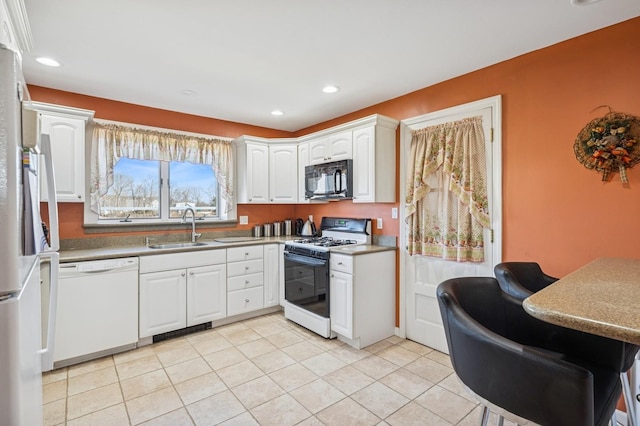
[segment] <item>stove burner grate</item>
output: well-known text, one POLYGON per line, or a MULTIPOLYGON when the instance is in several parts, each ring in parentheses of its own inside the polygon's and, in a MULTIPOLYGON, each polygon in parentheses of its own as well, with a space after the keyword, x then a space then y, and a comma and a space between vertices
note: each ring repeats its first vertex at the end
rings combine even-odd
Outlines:
POLYGON ((357 244, 357 240, 335 239, 332 237, 314 237, 310 238, 304 238, 293 240, 293 242, 301 244, 308 244, 323 247, 333 247, 337 246, 353 244, 357 244))

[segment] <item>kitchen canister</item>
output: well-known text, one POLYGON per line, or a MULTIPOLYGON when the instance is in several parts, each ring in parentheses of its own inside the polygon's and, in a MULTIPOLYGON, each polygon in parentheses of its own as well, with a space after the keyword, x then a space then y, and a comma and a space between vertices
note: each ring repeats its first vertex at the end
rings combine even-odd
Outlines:
POLYGON ((287 219, 283 221, 284 225, 284 235, 292 235, 292 221, 291 219, 287 219))
POLYGON ((283 227, 283 223, 281 222, 274 222, 273 225, 273 236, 280 236, 282 235, 283 227))
POLYGON ((263 226, 263 236, 266 237, 271 237, 272 235, 273 228, 271 223, 265 223, 263 226))
POLYGON ((255 225, 253 228, 253 236, 256 237, 262 237, 262 226, 260 225, 255 225))

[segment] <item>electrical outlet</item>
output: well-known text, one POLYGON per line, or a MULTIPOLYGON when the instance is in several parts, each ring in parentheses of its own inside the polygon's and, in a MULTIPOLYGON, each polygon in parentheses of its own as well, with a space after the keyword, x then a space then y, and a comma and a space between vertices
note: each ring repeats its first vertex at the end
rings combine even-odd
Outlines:
POLYGON ((393 207, 392 209, 391 216, 392 219, 397 219, 398 217, 398 209, 397 207, 393 207))
POLYGON ((242 225, 247 225, 248 223, 248 216, 240 216, 239 219, 239 224, 242 225))
POLYGON ((383 227, 382 218, 377 218, 377 229, 383 229, 383 227))

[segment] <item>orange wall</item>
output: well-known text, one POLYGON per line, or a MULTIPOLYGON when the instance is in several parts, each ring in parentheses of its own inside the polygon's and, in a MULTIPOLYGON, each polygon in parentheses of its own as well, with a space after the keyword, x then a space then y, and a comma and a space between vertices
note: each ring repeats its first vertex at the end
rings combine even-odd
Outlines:
MULTIPOLYGON (((371 114, 378 113, 401 120, 495 95, 502 95, 503 153, 503 261, 529 260, 539 262, 547 274, 562 276, 598 257, 613 256, 639 258, 640 216, 640 166, 628 170, 629 184, 623 186, 616 172, 611 182, 601 182, 601 175, 582 166, 575 158, 573 144, 578 133, 588 122, 607 113, 608 109, 594 109, 601 105, 609 105, 613 110, 640 116, 640 17, 512 59, 297 132, 301 135, 371 114)), ((367 207, 354 205, 349 212, 367 215, 367 207)), ((398 221, 386 222, 397 226, 398 221)))
MULTIPOLYGON (((603 183, 599 174, 586 169, 576 161, 573 151, 575 137, 585 124, 608 111, 596 107, 605 104, 617 111, 640 115, 640 17, 635 19, 512 59, 297 132, 294 137, 376 113, 383 114, 400 120, 499 94, 503 96, 503 260, 537 260, 548 274, 561 276, 598 257, 607 256, 640 257, 635 237, 640 235, 640 167, 629 170, 629 185, 622 185, 616 173, 611 182, 603 183)), ((293 136, 290 133, 132 105, 31 86, 32 99, 95 110, 98 118, 233 137, 243 134, 267 137, 293 136)), ((314 214, 317 223, 322 215, 338 215, 383 218, 384 228, 378 233, 399 236, 399 220, 390 218, 391 208, 400 204, 354 204, 345 201, 326 205, 268 206, 238 206, 239 214, 250 216, 249 229, 254 223, 314 214)), ((62 238, 79 238, 85 236, 81 225, 82 209, 80 205, 66 205, 61 208, 62 238)))

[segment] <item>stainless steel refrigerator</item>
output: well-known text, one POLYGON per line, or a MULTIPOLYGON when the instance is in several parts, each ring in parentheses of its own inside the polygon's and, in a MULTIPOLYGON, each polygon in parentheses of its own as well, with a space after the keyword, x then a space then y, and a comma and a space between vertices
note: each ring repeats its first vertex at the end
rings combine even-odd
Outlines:
POLYGON ((47 177, 53 179, 50 155, 40 156, 41 152, 50 153, 51 145, 48 136, 39 134, 36 113, 28 110, 29 103, 27 87, 22 76, 20 55, 0 45, 0 425, 42 425, 42 371, 52 369, 52 349, 54 323, 48 320, 48 330, 44 330, 47 344, 43 346, 40 263, 45 258, 51 262, 52 276, 49 280, 49 318, 55 318, 55 305, 57 289, 58 249, 57 210, 54 180, 45 189, 49 195, 49 234, 47 238, 40 213, 38 163, 45 160, 47 177))

